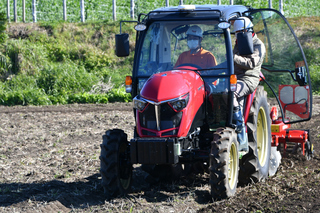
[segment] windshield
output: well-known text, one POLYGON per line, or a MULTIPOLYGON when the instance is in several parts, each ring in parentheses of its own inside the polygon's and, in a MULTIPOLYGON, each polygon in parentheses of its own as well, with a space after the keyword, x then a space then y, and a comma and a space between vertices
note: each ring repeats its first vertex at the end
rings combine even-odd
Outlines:
POLYGON ((196 68, 201 71, 201 75, 215 75, 227 72, 226 62, 226 51, 224 33, 218 26, 218 21, 184 22, 168 22, 155 22, 150 25, 145 35, 141 50, 139 56, 139 65, 137 75, 141 77, 148 77, 155 73, 176 69, 180 66, 187 65, 195 65, 196 68), (190 52, 190 47, 195 46, 201 47, 198 51, 190 52))

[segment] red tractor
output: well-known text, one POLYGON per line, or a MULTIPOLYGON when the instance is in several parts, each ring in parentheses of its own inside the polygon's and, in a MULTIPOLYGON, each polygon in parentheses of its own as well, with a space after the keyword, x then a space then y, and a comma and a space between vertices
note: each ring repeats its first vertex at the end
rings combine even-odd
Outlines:
MULTIPOLYGON (((158 178, 178 178, 192 171, 205 171, 210 173, 211 196, 215 199, 221 199, 235 195, 237 185, 260 181, 276 173, 281 157, 279 149, 281 143, 285 151, 289 142, 294 142, 301 146, 304 154, 309 158, 313 151, 308 130, 294 130, 289 128, 292 123, 307 121, 311 118, 312 104, 312 96, 308 66, 299 41, 285 18, 277 11, 270 9, 254 9, 243 6, 191 5, 179 5, 181 6, 160 8, 145 14, 140 14, 136 26, 136 44, 132 75, 126 77, 126 91, 132 94, 135 121, 134 138, 128 140, 125 132, 119 129, 108 130, 104 136, 101 148, 101 167, 102 185, 108 198, 129 193, 132 180, 133 164, 142 164, 143 169, 158 178), (240 152, 234 124, 232 120, 234 87, 237 82, 234 72, 234 65, 232 47, 235 40, 232 31, 232 22, 243 17, 251 18, 254 27, 254 31, 266 46, 266 55, 262 67, 260 84, 254 92, 246 97, 243 111, 249 147, 248 152, 240 152), (174 67, 179 55, 187 50, 186 33, 191 25, 199 25, 203 31, 202 46, 216 56, 217 65, 206 69, 190 63, 174 67), (272 100, 279 105, 270 107, 268 100, 272 100)), ((120 31, 120 35, 116 35, 116 54, 120 57, 129 56, 129 35, 120 31)))

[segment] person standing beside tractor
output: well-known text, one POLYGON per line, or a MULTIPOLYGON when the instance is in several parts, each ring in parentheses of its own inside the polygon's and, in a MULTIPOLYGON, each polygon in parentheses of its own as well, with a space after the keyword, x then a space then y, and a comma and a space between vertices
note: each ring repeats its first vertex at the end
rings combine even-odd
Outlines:
POLYGON ((190 50, 185 52, 181 53, 175 65, 175 67, 176 67, 183 64, 193 64, 198 66, 202 68, 208 68, 213 67, 217 65, 217 62, 215 57, 212 53, 208 51, 203 49, 201 46, 201 42, 203 37, 203 33, 202 29, 198 26, 194 25, 190 27, 189 28, 186 33, 187 37, 187 44, 190 50))
POLYGON ((266 51, 265 46, 261 40, 256 35, 253 30, 253 25, 250 19, 246 17, 242 17, 234 21, 234 25, 233 32, 235 32, 236 38, 236 43, 233 50, 234 66, 234 72, 237 76, 237 88, 234 94, 234 98, 233 121, 236 126, 237 137, 239 144, 239 150, 248 152, 248 140, 246 134, 246 130, 243 117, 243 111, 244 97, 252 93, 257 87, 259 83, 261 66, 263 62, 265 55, 266 51))

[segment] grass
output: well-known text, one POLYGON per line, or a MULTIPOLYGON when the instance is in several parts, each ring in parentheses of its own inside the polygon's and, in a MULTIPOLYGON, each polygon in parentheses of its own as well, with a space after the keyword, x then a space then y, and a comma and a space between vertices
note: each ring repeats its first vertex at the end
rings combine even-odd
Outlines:
MULTIPOLYGON (((7 24, 7 20, 4 12, 0 12, 0 44, 3 43, 5 43, 7 38, 6 30, 7 24)), ((7 69, 8 69, 7 58, 4 54, 0 53, 0 73, 7 69)))
MULTIPOLYGON (((118 26, 116 22, 100 22, 98 23, 71 24, 67 23, 41 23, 38 25, 29 24, 25 25, 17 24, 11 24, 10 26, 13 31, 20 31, 20 35, 15 35, 8 33, 15 38, 7 40, 6 44, 0 46, 0 52, 4 52, 12 69, 2 69, 0 87, 0 104, 7 105, 40 105, 57 104, 80 103, 104 103, 118 101, 130 101, 131 97, 125 92, 123 85, 123 76, 130 74, 133 57, 122 59, 115 57, 114 50, 113 38, 118 26)), ((126 31, 133 33, 132 29, 124 26, 126 31)))

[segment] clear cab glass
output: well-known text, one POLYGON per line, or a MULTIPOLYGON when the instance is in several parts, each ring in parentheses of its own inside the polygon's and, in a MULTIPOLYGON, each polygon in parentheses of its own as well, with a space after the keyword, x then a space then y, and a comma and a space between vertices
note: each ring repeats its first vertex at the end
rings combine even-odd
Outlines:
POLYGON ((298 40, 293 30, 287 20, 277 11, 269 9, 261 9, 250 12, 253 17, 254 30, 258 37, 264 42, 266 49, 266 54, 262 68, 262 71, 269 86, 264 86, 270 97, 274 96, 278 100, 280 109, 279 108, 280 115, 283 119, 285 123, 293 123, 311 119, 312 105, 312 92, 311 88, 309 70, 304 53, 298 40))

